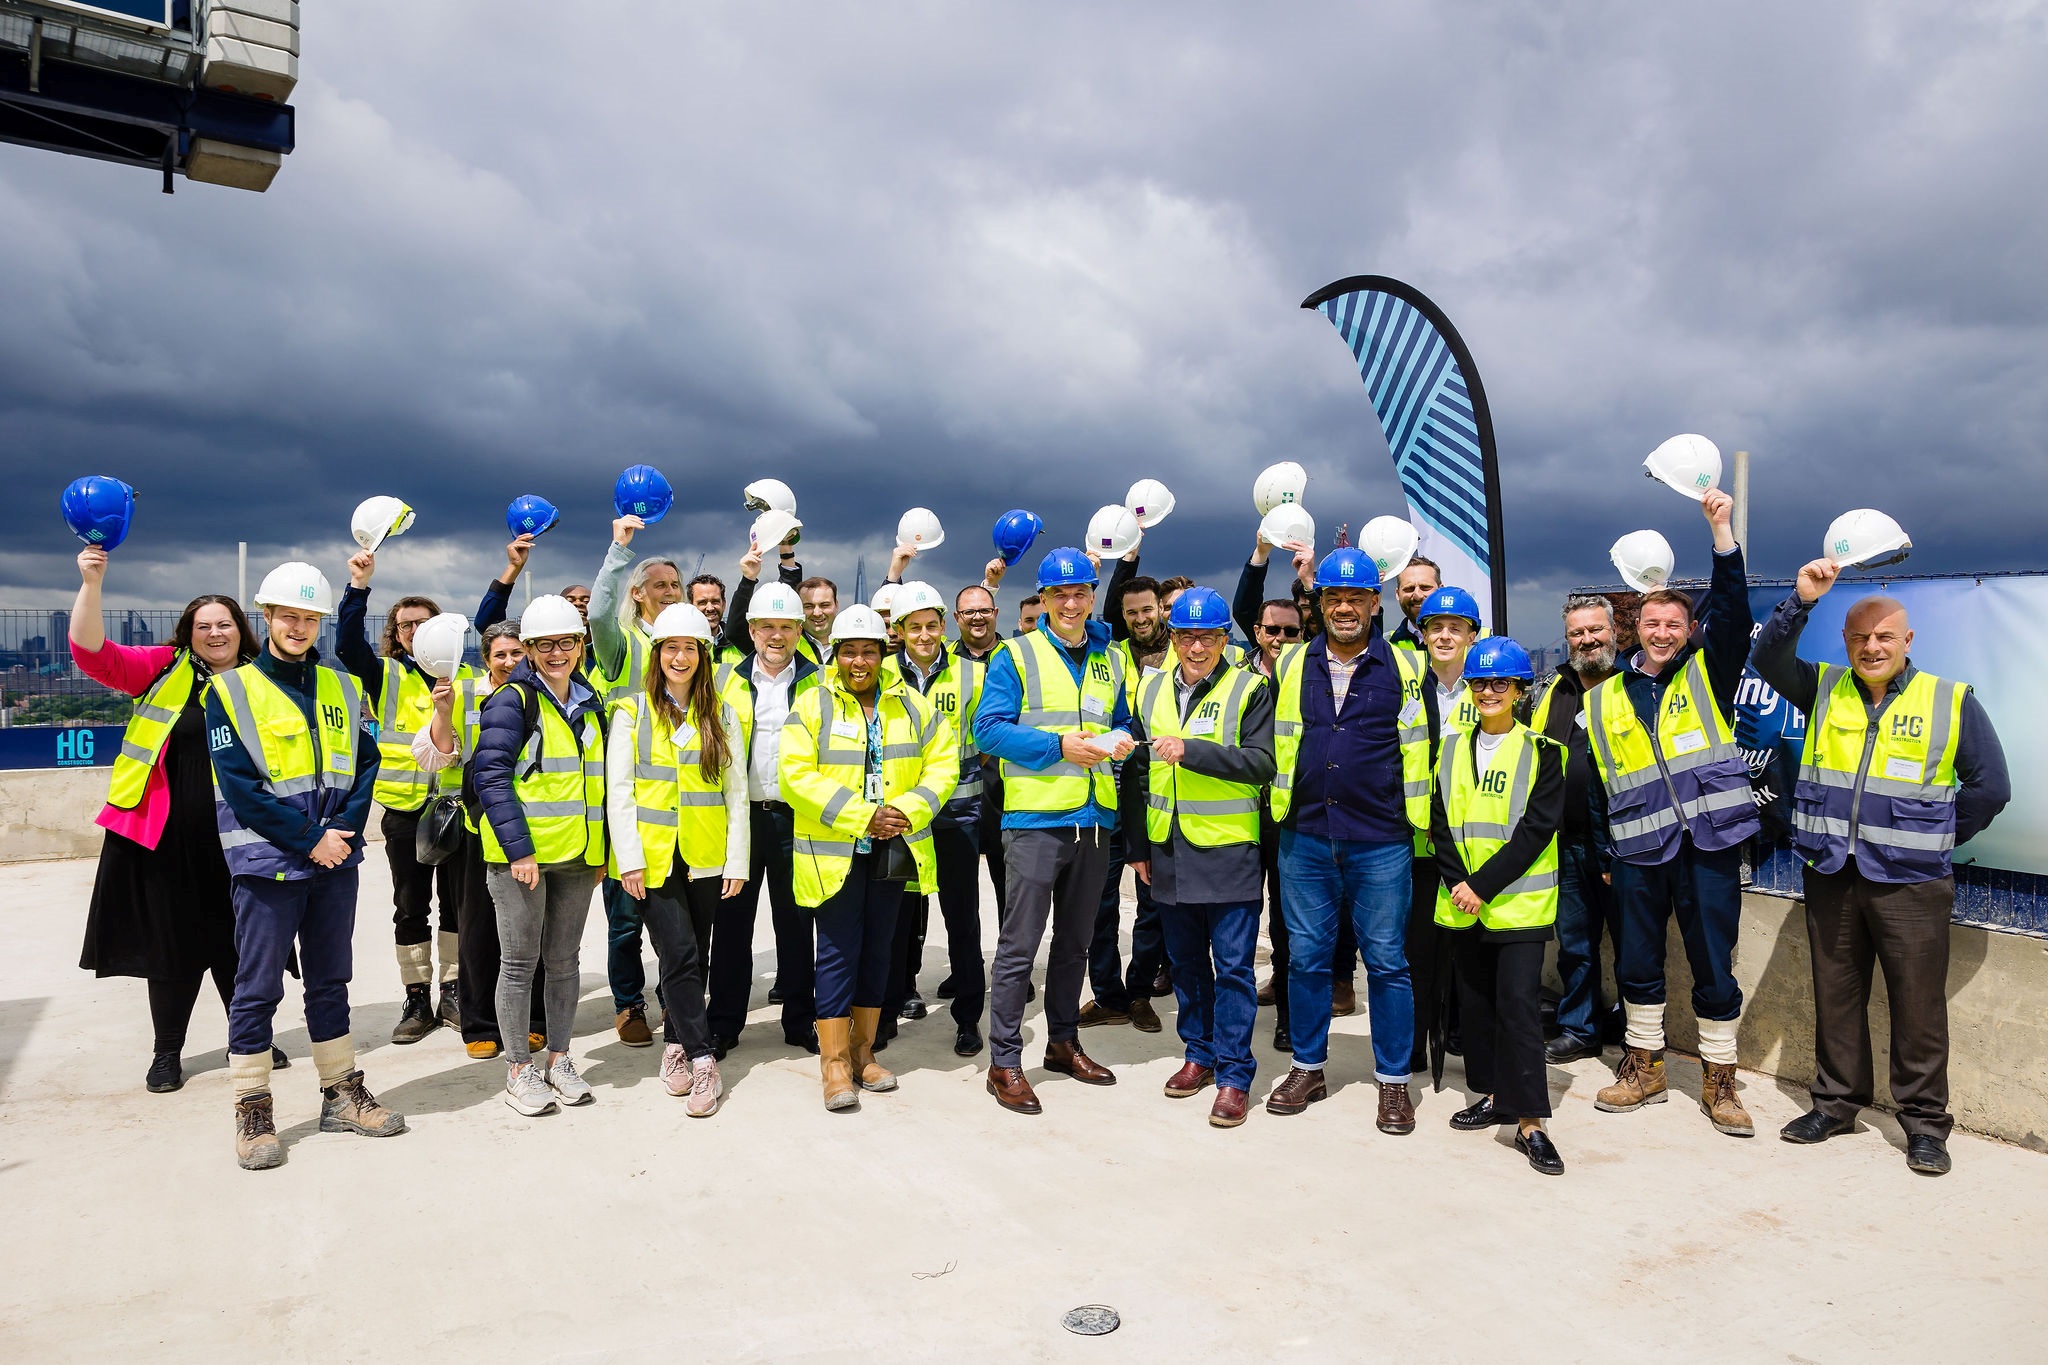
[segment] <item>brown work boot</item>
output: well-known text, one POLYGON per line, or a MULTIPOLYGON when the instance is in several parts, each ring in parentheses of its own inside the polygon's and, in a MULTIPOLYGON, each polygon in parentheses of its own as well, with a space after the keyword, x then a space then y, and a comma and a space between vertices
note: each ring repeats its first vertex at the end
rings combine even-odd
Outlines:
POLYGON ((1703 1066, 1701 1106, 1718 1132, 1737 1137, 1753 1137, 1755 1131, 1752 1119, 1738 1098, 1734 1065, 1705 1062, 1703 1066))
POLYGON ((872 1047, 880 1021, 881 1009, 873 1007, 855 1007, 852 1011, 850 1066, 853 1078, 865 1090, 880 1092, 892 1091, 898 1088, 897 1077, 876 1060, 872 1047))
POLYGON ((1162 1023, 1149 999, 1142 997, 1133 997, 1129 1010, 1129 1021, 1136 1030, 1149 1033, 1157 1033, 1162 1031, 1162 1023))
POLYGON ((1356 1010, 1356 994, 1354 981, 1346 979, 1333 981, 1332 990, 1332 1018, 1352 1016, 1356 1010))
POLYGON ((628 1007, 617 1014, 615 1024, 617 1035, 623 1044, 633 1047, 647 1047, 652 1045, 652 1033, 647 1021, 645 1004, 636 1004, 628 1007))
POLYGON ((1628 1046, 1617 1069, 1615 1082, 1596 1093, 1595 1108, 1609 1112, 1630 1112, 1650 1103, 1662 1103, 1668 1100, 1667 1082, 1663 1053, 1628 1046))
POLYGON ((373 1137, 392 1136, 406 1131, 406 1121, 403 1116, 381 1105, 363 1083, 363 1072, 356 1070, 349 1073, 333 1086, 324 1089, 319 1129, 323 1132, 350 1132, 373 1137))
POLYGON ((1382 1083, 1378 1085, 1379 1094, 1376 1124, 1380 1131, 1393 1135, 1411 1134, 1417 1125, 1408 1083, 1382 1083))
POLYGON ((851 1057, 851 1017, 816 1020, 816 1026, 819 1040, 824 1104, 829 1111, 856 1110, 859 1106, 859 1093, 852 1078, 851 1057))
POLYGON ((1047 1044, 1044 1060, 1045 1070, 1066 1075, 1086 1084, 1107 1086, 1117 1083, 1113 1072, 1087 1056, 1077 1041, 1055 1042, 1047 1044))
POLYGON ((1077 1022, 1080 1027, 1088 1027, 1118 1024, 1127 1024, 1131 1022, 1131 1014, 1126 1010, 1113 1010, 1091 999, 1080 1010, 1077 1022))
POLYGON ((1276 1115, 1293 1115, 1302 1113, 1308 1105, 1326 1098, 1327 1090, 1323 1070, 1294 1068, 1269 1095, 1266 1105, 1268 1113, 1276 1115))
POLYGON ((236 1150, 239 1167, 246 1170, 260 1170, 274 1168, 284 1163, 284 1150, 275 1131, 272 1096, 267 1092, 259 1092, 236 1099, 235 1107, 236 1150))

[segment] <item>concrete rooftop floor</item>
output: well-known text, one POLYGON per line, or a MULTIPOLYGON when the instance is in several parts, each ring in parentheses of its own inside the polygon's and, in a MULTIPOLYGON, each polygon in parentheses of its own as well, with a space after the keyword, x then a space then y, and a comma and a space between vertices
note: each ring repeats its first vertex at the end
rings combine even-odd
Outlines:
MULTIPOLYGON (((1719 1136, 1686 1098, 1632 1115, 1599 1114, 1590 1102, 1606 1071, 1591 1061, 1551 1070, 1565 1177, 1540 1178, 1499 1138, 1448 1130, 1460 1093, 1421 1094, 1416 1135, 1377 1134, 1365 1018, 1338 1021, 1330 1100, 1291 1120, 1255 1114, 1234 1132, 1206 1126, 1207 1098, 1169 1102, 1159 1089, 1178 1061, 1169 1000, 1164 1034, 1092 1029, 1083 1038, 1120 1084, 1096 1090, 1032 1070, 1047 1112, 1033 1119, 1003 1113, 982 1090, 981 1066, 954 1058, 946 1016, 911 1025, 885 1056, 904 1084, 847 1117, 823 1111, 815 1059, 781 1046, 760 982, 755 1025, 726 1063, 727 1106, 710 1121, 690 1121, 655 1080, 659 1053, 616 1043, 604 983, 601 909, 587 927, 576 1054, 598 1095, 592 1106, 531 1121, 500 1103, 501 1064, 469 1062, 448 1030, 408 1048, 385 1043, 399 1008, 383 858, 375 849, 364 865, 353 1010, 363 1066, 373 1090, 409 1117, 411 1132, 383 1141, 314 1132, 319 1104, 297 999, 280 1011, 279 1039, 298 1064, 275 1080, 287 1165, 261 1174, 234 1166, 222 1014, 209 988, 196 1013, 181 1093, 145 1093, 150 1031, 142 982, 92 978, 75 967, 93 863, 14 864, 0 879, 0 1183, 13 1236, 0 1291, 0 1358, 11 1360, 883 1360, 1390 1359, 1805 1361, 2048 1360, 2048 1159, 1959 1133, 1949 1178, 1911 1176, 1890 1119, 1817 1149, 1791 1148, 1769 1134, 1804 1107, 1800 1090, 1745 1073, 1745 1098, 1766 1135, 1747 1142, 1719 1136), (1061 1314, 1088 1302, 1116 1307, 1122 1329, 1093 1340, 1064 1332, 1061 1314)), ((1256 1101, 1285 1070, 1271 1050, 1263 1011, 1256 1101)), ((926 952, 926 990, 944 974, 942 932, 926 952)), ((1696 1097, 1697 1069, 1680 1059, 1674 1073, 1696 1097)), ((758 963, 773 966, 764 905, 758 963)), ((1034 1012, 1026 1059, 1043 1040, 1034 1012)))

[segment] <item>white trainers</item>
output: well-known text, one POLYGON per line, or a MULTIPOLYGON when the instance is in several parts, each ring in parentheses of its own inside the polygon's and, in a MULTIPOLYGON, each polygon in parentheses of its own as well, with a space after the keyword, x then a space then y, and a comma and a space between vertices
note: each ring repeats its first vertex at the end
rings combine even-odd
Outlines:
POLYGON ((708 1117, 716 1113, 721 1103, 723 1090, 722 1081, 715 1059, 706 1056, 696 1063, 686 1111, 689 1117, 708 1117))
POLYGON ((685 1048, 681 1044, 670 1043, 665 1046, 660 1067, 660 1078, 668 1094, 674 1097, 682 1097, 691 1093, 693 1081, 693 1068, 685 1048))
POLYGON ((529 1061, 515 1071, 509 1071, 505 1091, 505 1102, 517 1112, 528 1117, 540 1116, 552 1112, 556 1107, 556 1101, 538 1066, 529 1061))
POLYGON ((590 1102, 595 1098, 592 1089, 580 1076, 568 1055, 563 1055, 550 1064, 547 1073, 547 1084, 564 1107, 571 1107, 590 1102))

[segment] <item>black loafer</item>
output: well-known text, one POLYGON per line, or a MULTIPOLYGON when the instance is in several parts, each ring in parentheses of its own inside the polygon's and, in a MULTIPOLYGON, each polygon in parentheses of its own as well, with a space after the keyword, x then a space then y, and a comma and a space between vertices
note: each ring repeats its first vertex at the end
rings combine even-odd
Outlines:
POLYGON ((957 1032, 953 1050, 957 1056, 970 1057, 978 1055, 982 1050, 984 1045, 982 1036, 975 1027, 961 1027, 957 1032))
POLYGON ((1562 1158, 1544 1130, 1535 1129, 1525 1133, 1518 1133, 1514 1143, 1517 1149, 1525 1154, 1532 1169, 1545 1175, 1562 1175, 1565 1168, 1562 1158))
POLYGON ((1934 1176, 1944 1175, 1951 1170, 1951 1162, 1944 1139, 1926 1135, 1909 1138, 1907 1153, 1907 1162, 1909 1169, 1916 1173, 1934 1176))
POLYGON ((948 1000, 955 998, 955 987, 954 978, 949 975, 940 982, 935 990, 935 999, 948 1000))
POLYGON ((1273 1038, 1273 1045, 1276 1051, 1286 1054, 1291 1054, 1293 1050, 1288 1027, 1285 1021, 1276 1021, 1273 1038))
POLYGON ((1453 1114, 1449 1120, 1450 1127, 1459 1131, 1478 1131, 1494 1126, 1516 1123, 1518 1119, 1500 1111, 1495 1107, 1491 1096, 1484 1096, 1476 1103, 1453 1114))
POLYGON ((722 1061, 730 1050, 737 1047, 739 1038, 737 1034, 731 1035, 715 1036, 713 1042, 713 1051, 714 1059, 722 1061))
POLYGON ((900 1010, 900 1019, 907 1021, 918 1021, 927 1017, 928 1009, 926 1002, 914 990, 905 1001, 900 1010))
POLYGON ((1836 1118, 1814 1109, 1786 1124, 1780 1131, 1781 1140, 1800 1145, 1813 1145, 1854 1130, 1856 1121, 1836 1118))
POLYGON ((1583 1059, 1598 1059, 1602 1054, 1602 1047, 1598 1040, 1565 1033, 1545 1044, 1545 1058, 1548 1063, 1560 1065, 1583 1059))

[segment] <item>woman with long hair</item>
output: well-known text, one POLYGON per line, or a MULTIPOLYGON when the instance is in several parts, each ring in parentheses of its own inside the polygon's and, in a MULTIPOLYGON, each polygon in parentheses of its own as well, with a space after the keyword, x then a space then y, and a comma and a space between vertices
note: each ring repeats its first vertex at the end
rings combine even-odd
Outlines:
POLYGON ((664 1042, 660 1077, 670 1096, 687 1097, 686 1114, 706 1118, 718 1109, 723 1091, 705 1006, 706 966, 717 902, 738 894, 746 885, 750 853, 746 766, 733 758, 748 751, 746 737, 730 705, 721 700, 714 683, 711 628, 703 612, 685 603, 663 608, 649 634, 650 651, 641 688, 615 703, 606 765, 612 870, 628 896, 639 902, 659 963, 664 1042))
MULTIPOLYGON (((211 677, 250 661, 257 652, 256 640, 239 605, 232 598, 211 593, 193 599, 180 615, 169 645, 127 646, 106 640, 100 603, 107 551, 89 546, 77 556, 82 581, 70 616, 69 637, 73 659, 88 676, 138 700, 112 770, 109 798, 96 822, 106 830, 79 965, 101 976, 136 976, 147 980, 155 1042, 145 1087, 155 1093, 175 1091, 183 1085, 181 1054, 194 1005, 209 972, 225 1008, 231 998, 238 963, 229 877, 215 821, 213 776, 204 716, 204 696, 211 677)), ((273 1066, 287 1066, 283 1053, 273 1049, 273 1066)))

